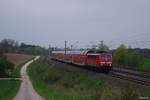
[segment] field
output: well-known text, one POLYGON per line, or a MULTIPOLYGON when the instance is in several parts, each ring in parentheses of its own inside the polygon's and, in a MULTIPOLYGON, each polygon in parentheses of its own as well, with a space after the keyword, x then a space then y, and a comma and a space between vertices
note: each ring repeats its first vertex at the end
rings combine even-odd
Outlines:
POLYGON ((149 59, 147 58, 144 59, 144 64, 143 65, 140 69, 144 71, 150 72, 150 57, 149 59))
MULTIPOLYGON (((17 80, 0 80, 0 100, 11 100, 16 94, 20 86, 21 81, 17 80)), ((8 60, 13 63, 15 64, 15 68, 13 73, 12 73, 11 77, 18 77, 16 78, 20 77, 20 70, 23 64, 29 60, 32 59, 32 56, 27 55, 17 54, 8 53, 6 54, 5 54, 8 60)))
POLYGON ((42 58, 32 64, 28 68, 28 72, 34 86, 35 90, 47 100, 101 100, 135 100, 139 98, 137 97, 144 96, 150 96, 149 94, 150 94, 149 88, 145 88, 134 84, 131 84, 128 82, 121 81, 114 79, 104 77, 100 77, 100 79, 94 78, 97 75, 93 75, 89 73, 85 73, 87 72, 78 68, 73 67, 73 66, 55 62, 52 61, 48 64, 47 60, 42 58))
POLYGON ((14 64, 15 64, 15 66, 19 65, 27 61, 33 57, 34 56, 21 54, 10 53, 6 53, 3 55, 6 55, 7 59, 14 64))

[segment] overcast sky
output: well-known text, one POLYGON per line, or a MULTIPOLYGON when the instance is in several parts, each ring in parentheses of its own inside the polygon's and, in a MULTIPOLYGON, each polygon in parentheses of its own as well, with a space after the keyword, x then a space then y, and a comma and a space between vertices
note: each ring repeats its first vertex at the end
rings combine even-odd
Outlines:
POLYGON ((77 45, 82 45, 86 46, 91 44, 96 43, 102 40, 106 43, 112 47, 119 43, 127 42, 134 46, 138 45, 139 46, 144 45, 141 43, 144 43, 147 48, 150 42, 144 42, 140 43, 135 41, 150 41, 150 0, 0 0, 0 40, 5 38, 9 38, 14 39, 20 42, 24 42, 32 44, 36 44, 49 47, 48 45, 63 47, 65 39, 68 41, 68 45, 72 44, 77 45), (76 41, 80 41, 77 44, 76 41))

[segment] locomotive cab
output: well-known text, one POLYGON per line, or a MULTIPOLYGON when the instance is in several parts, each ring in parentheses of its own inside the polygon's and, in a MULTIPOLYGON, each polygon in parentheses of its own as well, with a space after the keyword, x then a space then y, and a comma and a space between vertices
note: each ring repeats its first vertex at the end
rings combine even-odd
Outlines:
POLYGON ((112 54, 106 51, 98 50, 90 50, 87 54, 87 61, 88 65, 93 65, 100 69, 101 69, 106 72, 110 72, 108 71, 112 69, 112 54))
POLYGON ((100 59, 99 58, 100 62, 99 62, 101 67, 104 67, 102 66, 107 67, 108 67, 108 68, 112 66, 112 55, 107 53, 106 55, 106 53, 102 53, 102 55, 101 53, 99 57, 100 59))

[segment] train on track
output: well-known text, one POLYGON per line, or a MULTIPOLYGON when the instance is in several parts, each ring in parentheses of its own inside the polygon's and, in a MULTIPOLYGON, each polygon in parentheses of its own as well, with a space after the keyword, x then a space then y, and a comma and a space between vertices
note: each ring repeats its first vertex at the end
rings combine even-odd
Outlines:
POLYGON ((112 54, 105 51, 95 50, 86 50, 84 51, 52 51, 51 55, 51 59, 64 62, 73 64, 78 65, 85 67, 89 66, 94 68, 99 69, 105 72, 109 72, 112 68, 112 54))

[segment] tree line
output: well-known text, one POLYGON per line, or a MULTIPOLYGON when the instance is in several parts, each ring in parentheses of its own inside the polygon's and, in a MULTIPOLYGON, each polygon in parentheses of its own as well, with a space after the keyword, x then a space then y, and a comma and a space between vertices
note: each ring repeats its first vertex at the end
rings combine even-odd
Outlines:
POLYGON ((144 59, 145 57, 149 57, 149 56, 147 56, 147 53, 148 53, 148 55, 150 54, 150 52, 148 53, 148 51, 150 51, 149 49, 146 49, 146 52, 145 49, 131 49, 131 48, 126 48, 126 46, 125 45, 122 45, 119 47, 117 49, 113 51, 113 63, 114 63, 114 66, 124 67, 124 68, 138 69, 140 66, 142 66, 144 62, 144 59))
POLYGON ((5 53, 9 53, 7 52, 12 53, 21 53, 25 54, 38 55, 46 55, 48 52, 48 50, 40 46, 27 44, 23 43, 20 43, 19 45, 18 41, 17 41, 10 39, 5 39, 1 41, 0 42, 0 52, 5 53))

